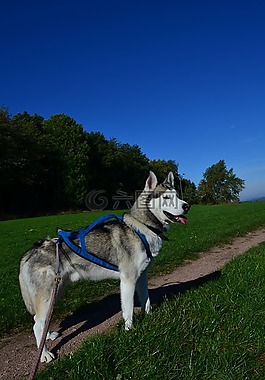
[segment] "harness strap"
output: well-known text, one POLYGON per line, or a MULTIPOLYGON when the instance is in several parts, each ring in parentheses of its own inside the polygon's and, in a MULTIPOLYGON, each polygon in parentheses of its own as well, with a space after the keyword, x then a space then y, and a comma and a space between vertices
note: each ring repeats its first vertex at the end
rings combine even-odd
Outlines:
POLYGON ((142 241, 142 243, 143 243, 146 250, 147 256, 150 260, 152 257, 152 255, 149 244, 147 240, 145 235, 142 233, 141 233, 139 229, 135 229, 135 231, 138 235, 142 241))
POLYGON ((85 228, 78 231, 70 231, 58 229, 57 231, 58 235, 58 239, 57 241, 59 245, 63 242, 75 253, 81 257, 93 263, 103 267, 110 270, 119 271, 118 267, 104 260, 99 258, 95 255, 88 252, 86 248, 85 241, 85 236, 92 230, 99 225, 105 222, 110 219, 114 218, 119 221, 123 219, 112 214, 108 214, 99 218, 95 221, 85 228), (75 240, 80 240, 80 246, 74 241, 75 240))
MULTIPOLYGON (((123 217, 120 217, 113 214, 109 214, 99 218, 85 228, 78 231, 71 231, 59 229, 57 230, 58 236, 57 241, 57 245, 64 243, 75 253, 79 256, 87 260, 104 268, 115 271, 119 271, 119 267, 106 261, 87 251, 85 241, 85 237, 87 234, 98 226, 113 218, 119 222, 123 222, 123 217), (77 244, 78 239, 80 241, 80 245, 77 244)), ((149 244, 144 234, 141 233, 139 229, 135 229, 135 231, 141 240, 146 250, 147 256, 148 258, 152 258, 152 255, 149 244)))

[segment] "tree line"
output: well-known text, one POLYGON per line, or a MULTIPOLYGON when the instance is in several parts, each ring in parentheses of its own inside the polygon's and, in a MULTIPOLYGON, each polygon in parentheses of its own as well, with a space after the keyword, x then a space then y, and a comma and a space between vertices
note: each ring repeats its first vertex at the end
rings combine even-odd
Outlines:
POLYGON ((114 204, 121 208, 126 208, 126 200, 132 200, 136 190, 143 188, 146 177, 149 170, 154 171, 161 182, 170 170, 175 174, 177 186, 185 199, 192 204, 197 203, 217 203, 237 200, 239 192, 244 188, 244 181, 236 177, 232 169, 228 170, 223 160, 207 169, 198 187, 190 180, 178 175, 178 164, 173 160, 149 160, 138 145, 122 144, 114 138, 107 140, 101 132, 88 132, 72 118, 64 114, 56 114, 45 120, 42 116, 36 114, 30 115, 26 112, 17 114, 13 116, 9 115, 7 108, 1 107, 0 115, 0 217, 23 216, 29 216, 68 210, 92 208, 89 196, 92 190, 97 190, 104 194, 104 208, 112 209, 114 204))

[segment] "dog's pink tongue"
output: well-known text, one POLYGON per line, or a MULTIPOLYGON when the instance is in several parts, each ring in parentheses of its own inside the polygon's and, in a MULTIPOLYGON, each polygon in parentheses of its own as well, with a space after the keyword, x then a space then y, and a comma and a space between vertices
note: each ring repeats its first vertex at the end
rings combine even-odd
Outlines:
POLYGON ((188 219, 186 218, 179 217, 179 222, 181 222, 183 224, 187 224, 188 223, 188 219))

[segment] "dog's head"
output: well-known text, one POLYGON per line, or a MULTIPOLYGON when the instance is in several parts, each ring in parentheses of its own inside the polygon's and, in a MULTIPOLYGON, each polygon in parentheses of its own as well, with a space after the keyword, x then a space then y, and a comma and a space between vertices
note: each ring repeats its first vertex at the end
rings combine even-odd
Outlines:
POLYGON ((144 190, 139 198, 141 199, 141 203, 145 205, 147 209, 151 211, 155 216, 163 225, 167 229, 171 223, 179 223, 186 224, 188 221, 185 214, 189 211, 190 207, 188 203, 178 198, 178 194, 174 186, 174 177, 172 172, 169 173, 167 177, 163 183, 159 184, 155 175, 153 172, 150 172, 149 177, 147 178, 144 190))

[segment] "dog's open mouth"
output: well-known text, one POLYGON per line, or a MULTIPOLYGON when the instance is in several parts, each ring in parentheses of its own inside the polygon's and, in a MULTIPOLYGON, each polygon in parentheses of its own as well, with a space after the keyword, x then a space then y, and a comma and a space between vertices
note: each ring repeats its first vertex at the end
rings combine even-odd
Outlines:
POLYGON ((187 224, 188 223, 188 219, 183 215, 180 215, 176 216, 166 211, 163 211, 166 216, 170 221, 174 223, 178 223, 178 222, 183 224, 187 224))

